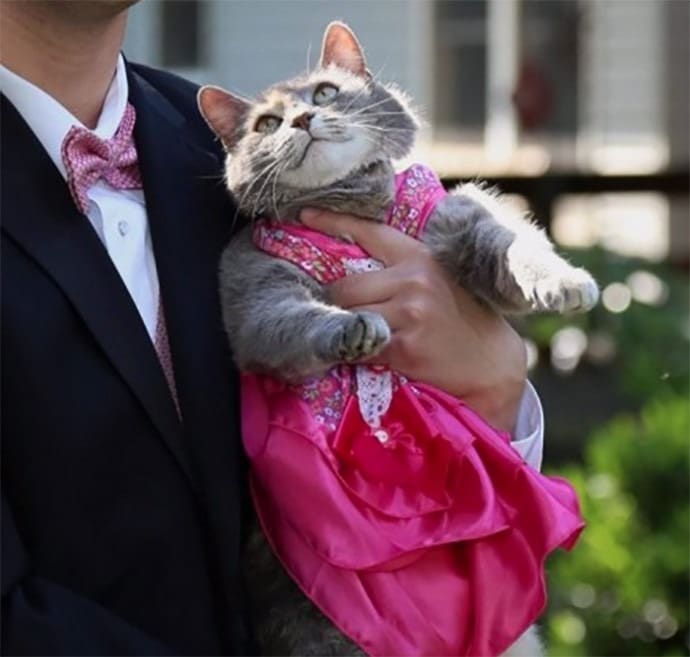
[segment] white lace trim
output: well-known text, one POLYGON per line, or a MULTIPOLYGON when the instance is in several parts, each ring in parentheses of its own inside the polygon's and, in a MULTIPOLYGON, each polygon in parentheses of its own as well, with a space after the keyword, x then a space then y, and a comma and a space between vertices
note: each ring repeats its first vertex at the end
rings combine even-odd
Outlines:
POLYGON ((388 410, 392 401, 393 385, 393 378, 392 373, 389 369, 378 370, 365 365, 358 365, 356 369, 357 395, 360 412, 363 418, 374 430, 381 426, 381 418, 388 410))
POLYGON ((348 274, 378 271, 384 268, 383 263, 373 258, 343 258, 342 263, 347 273, 348 274))
MULTIPOLYGON (((355 368, 356 380, 356 391, 360 413, 369 426, 374 430, 374 434, 381 443, 386 443, 389 437, 386 431, 381 428, 381 418, 388 410, 392 401, 393 389, 393 373, 387 369, 379 369, 364 365, 360 365, 355 368)), ((347 274, 378 271, 384 268, 383 263, 373 258, 344 258, 342 262, 347 274)))

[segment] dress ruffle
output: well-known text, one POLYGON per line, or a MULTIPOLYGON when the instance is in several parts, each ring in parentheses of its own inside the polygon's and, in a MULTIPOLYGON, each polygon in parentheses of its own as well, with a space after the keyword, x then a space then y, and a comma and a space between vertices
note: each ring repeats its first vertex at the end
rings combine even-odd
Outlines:
POLYGON ((274 380, 245 375, 243 382, 244 432, 252 463, 252 489, 261 524, 278 557, 307 596, 346 634, 371 655, 498 655, 511 645, 541 613, 546 599, 542 565, 547 555, 558 547, 571 548, 583 526, 574 490, 562 479, 544 477, 529 467, 510 446, 508 436, 493 430, 460 401, 432 387, 420 384, 400 386, 382 423, 391 438, 383 445, 364 422, 351 398, 336 433, 326 431, 291 388, 274 380))

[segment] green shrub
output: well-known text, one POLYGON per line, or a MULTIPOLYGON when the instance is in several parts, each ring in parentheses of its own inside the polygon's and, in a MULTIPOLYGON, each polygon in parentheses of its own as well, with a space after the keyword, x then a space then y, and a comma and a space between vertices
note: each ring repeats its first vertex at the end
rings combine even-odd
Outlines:
POLYGON ((690 412, 686 395, 663 395, 645 405, 639 417, 625 416, 615 419, 595 432, 588 441, 583 466, 572 466, 558 471, 577 487, 588 526, 573 552, 557 554, 549 563, 550 604, 545 623, 545 632, 550 656, 631 656, 642 655, 667 656, 688 654, 688 620, 690 513, 688 474, 690 470, 689 448, 690 412))

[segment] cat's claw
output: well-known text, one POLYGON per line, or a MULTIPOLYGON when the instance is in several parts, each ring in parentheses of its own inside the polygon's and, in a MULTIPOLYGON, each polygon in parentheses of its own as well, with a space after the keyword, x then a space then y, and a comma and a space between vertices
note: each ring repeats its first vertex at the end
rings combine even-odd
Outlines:
POLYGON ((532 295, 532 305, 534 310, 545 311, 555 311, 561 313, 583 312, 589 310, 597 303, 599 296, 599 289, 596 283, 589 273, 583 269, 575 268, 569 268, 564 274, 551 276, 540 280, 535 283, 532 295))
POLYGON ((348 317, 339 340, 338 349, 338 356, 341 361, 350 362, 374 356, 390 341, 391 335, 390 329, 385 319, 377 313, 363 311, 355 313, 348 317))

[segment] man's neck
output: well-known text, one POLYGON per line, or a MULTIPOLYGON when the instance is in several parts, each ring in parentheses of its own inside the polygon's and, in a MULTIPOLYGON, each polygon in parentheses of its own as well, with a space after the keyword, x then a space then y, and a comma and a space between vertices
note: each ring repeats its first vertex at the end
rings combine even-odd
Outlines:
POLYGON ((126 11, 102 19, 83 22, 57 19, 55 12, 43 3, 24 2, 18 3, 1 1, 3 6, 0 24, 0 38, 2 45, 0 60, 4 66, 39 87, 58 101, 87 127, 94 128, 97 124, 106 95, 116 69, 118 54, 122 44, 126 22, 126 11))

